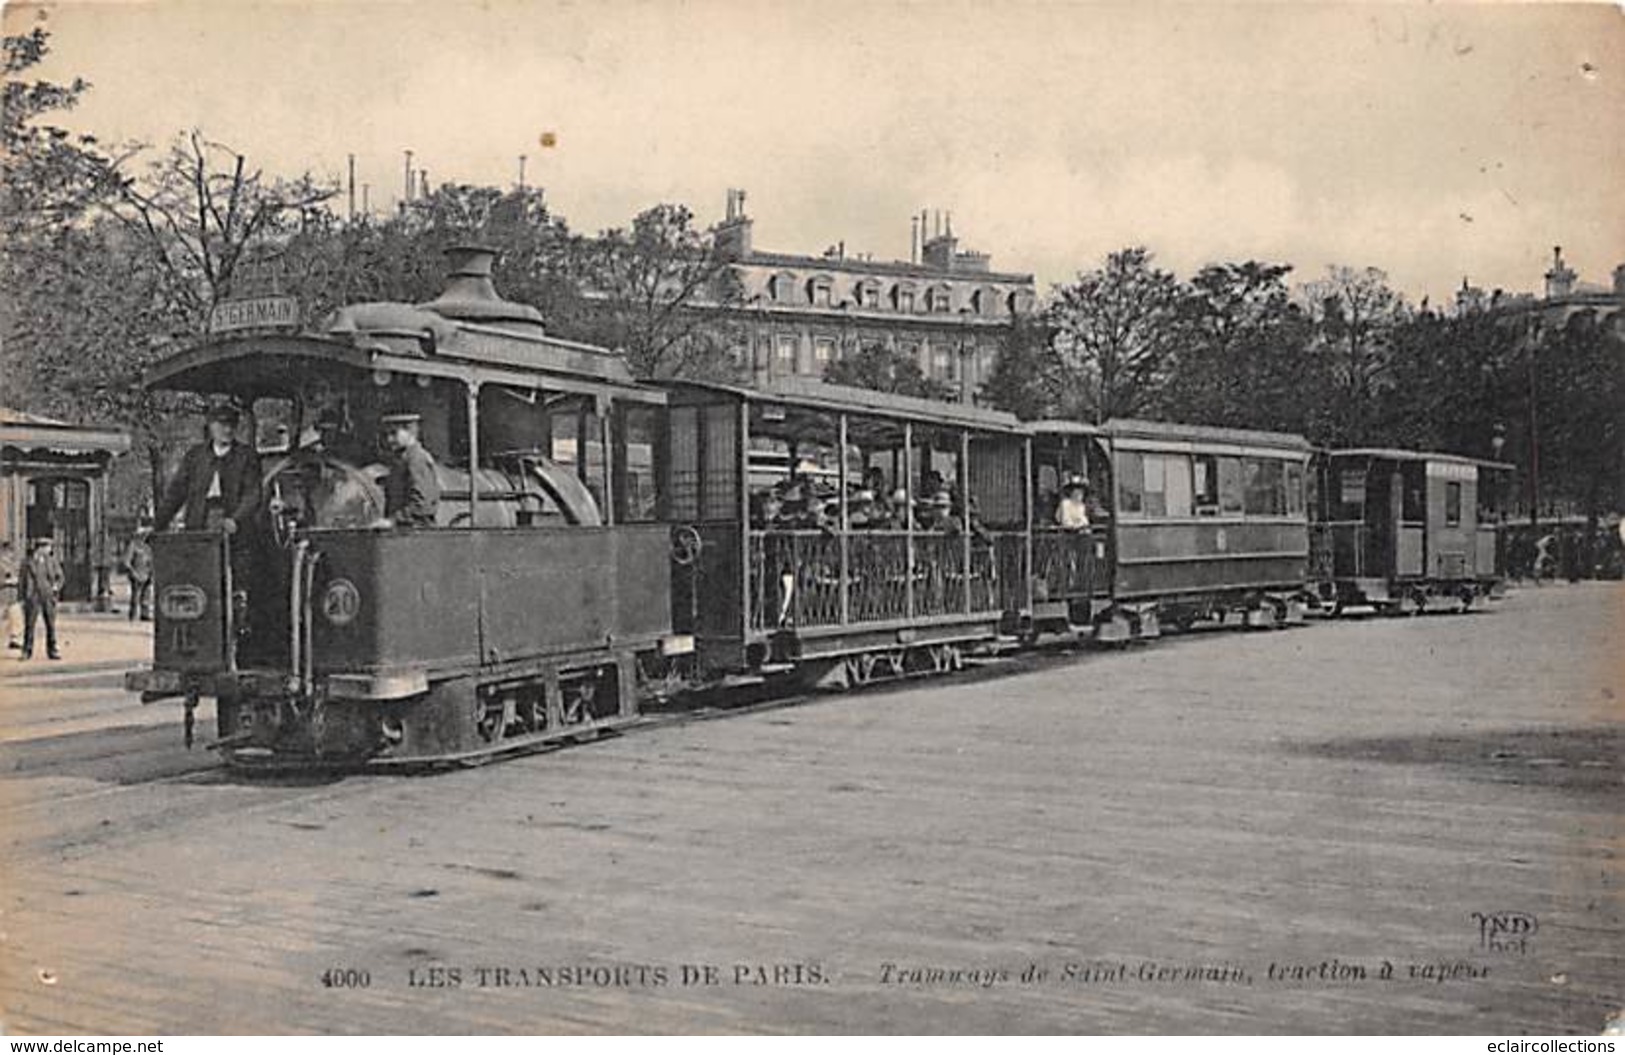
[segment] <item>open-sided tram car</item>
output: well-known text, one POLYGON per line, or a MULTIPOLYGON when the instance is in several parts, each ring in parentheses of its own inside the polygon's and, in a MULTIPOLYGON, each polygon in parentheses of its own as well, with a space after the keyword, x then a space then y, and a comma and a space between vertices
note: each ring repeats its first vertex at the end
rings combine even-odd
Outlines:
POLYGON ((1464 609, 1500 592, 1506 575, 1501 506, 1508 464, 1447 454, 1391 449, 1363 448, 1320 452, 1316 459, 1317 498, 1315 576, 1320 594, 1336 610, 1350 606, 1370 606, 1380 610, 1414 614, 1432 607, 1464 609))
POLYGON ((712 674, 794 674, 802 684, 853 685, 883 677, 957 669, 968 646, 997 637, 1006 618, 1025 607, 1027 553, 1026 434, 1014 417, 989 410, 786 378, 760 390, 694 382, 670 384, 669 511, 676 541, 672 609, 676 630, 695 637, 701 667, 712 674), (804 488, 827 497, 822 523, 761 516, 762 499, 774 490, 799 495, 804 488), (919 525, 912 512, 949 493, 955 496, 948 516, 930 528, 919 525), (893 505, 889 518, 870 515, 876 506, 893 505))
POLYGON ((155 387, 231 397, 250 411, 250 433, 287 429, 287 450, 265 456, 264 517, 229 537, 215 532, 161 532, 153 538, 157 602, 153 667, 130 674, 129 687, 152 697, 184 696, 190 739, 192 709, 201 695, 217 698, 219 748, 240 764, 415 763, 478 758, 560 738, 589 736, 635 716, 640 676, 684 644, 670 635, 670 540, 655 505, 654 452, 666 401, 664 392, 634 382, 619 356, 546 336, 536 310, 499 299, 491 285, 489 251, 454 250, 447 291, 428 304, 358 304, 340 310, 315 332, 216 339, 160 363, 147 380, 155 387), (404 410, 421 414, 423 442, 439 464, 442 499, 435 527, 380 529, 382 467, 372 442, 381 415, 404 410))

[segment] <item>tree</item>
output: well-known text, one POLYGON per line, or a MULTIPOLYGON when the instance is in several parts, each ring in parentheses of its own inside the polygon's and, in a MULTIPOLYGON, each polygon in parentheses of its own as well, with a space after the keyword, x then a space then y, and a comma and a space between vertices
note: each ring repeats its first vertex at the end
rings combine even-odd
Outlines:
POLYGON ((732 353, 741 341, 733 327, 715 321, 725 309, 743 306, 742 286, 728 258, 718 250, 713 234, 695 229, 689 208, 664 203, 639 213, 629 229, 612 229, 593 240, 577 240, 573 270, 582 290, 581 337, 623 351, 634 373, 642 377, 731 377, 736 370, 732 353))
POLYGON ((864 344, 856 353, 833 361, 826 367, 823 378, 826 382, 915 397, 943 400, 953 399, 954 392, 950 386, 927 377, 914 358, 895 348, 879 342, 864 344))
POLYGON ((4 36, 4 101, 0 113, 0 140, 6 161, 0 169, 0 221, 8 255, 26 247, 29 236, 56 228, 80 216, 98 189, 105 169, 94 136, 73 134, 43 119, 74 107, 90 84, 79 77, 66 85, 21 77, 49 53, 49 34, 38 26, 26 34, 4 36))
POLYGON ((1066 413, 1099 423, 1110 418, 1152 413, 1157 406, 1157 387, 1174 345, 1179 288, 1174 276, 1153 266, 1151 253, 1141 246, 1110 253, 1101 269, 1081 273, 1073 284, 1056 287, 1053 301, 1045 313, 1061 370, 1061 403, 1066 413))
POLYGON ((1318 346, 1328 358, 1336 402, 1328 429, 1330 440, 1347 445, 1378 440, 1374 427, 1379 399, 1385 387, 1393 330, 1408 314, 1403 298, 1388 286, 1386 273, 1374 267, 1359 269, 1332 265, 1325 279, 1307 285, 1304 290, 1305 308, 1316 325, 1318 346))
POLYGON ((308 173, 293 180, 268 177, 242 155, 193 131, 174 140, 166 154, 150 162, 142 178, 116 172, 107 208, 143 249, 146 262, 162 277, 167 296, 198 333, 204 332, 213 307, 230 296, 239 266, 262 246, 276 244, 309 223, 321 223, 336 189, 314 180, 308 173))
POLYGON ((1187 285, 1179 307, 1179 340, 1169 369, 1163 409, 1174 419, 1216 425, 1304 432, 1313 430, 1324 407, 1326 386, 1320 359, 1312 354, 1308 319, 1293 302, 1286 281, 1292 265, 1251 262, 1208 264, 1187 285))
POLYGON ((1024 315, 1014 315, 1001 340, 999 352, 989 377, 984 381, 981 392, 982 400, 992 407, 1012 413, 1024 420, 1035 420, 1053 416, 1060 412, 1058 392, 1062 369, 1045 327, 1040 320, 1024 315))

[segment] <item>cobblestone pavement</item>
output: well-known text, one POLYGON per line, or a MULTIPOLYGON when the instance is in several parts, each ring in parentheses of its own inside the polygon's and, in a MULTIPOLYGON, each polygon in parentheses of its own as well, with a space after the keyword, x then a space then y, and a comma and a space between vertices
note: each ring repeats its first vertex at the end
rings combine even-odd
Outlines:
POLYGON ((600 1032, 613 1031, 1594 1032, 1625 1003, 1625 941, 1621 889, 1625 587, 1584 583, 1520 591, 1485 614, 1338 621, 1286 632, 1202 632, 1136 649, 1013 661, 1006 675, 919 683, 640 731, 595 744, 437 777, 265 782, 231 777, 180 745, 178 707, 138 705, 119 690, 119 666, 141 654, 140 629, 83 616, 63 665, 14 664, 0 676, 0 989, 7 1032, 600 1032))

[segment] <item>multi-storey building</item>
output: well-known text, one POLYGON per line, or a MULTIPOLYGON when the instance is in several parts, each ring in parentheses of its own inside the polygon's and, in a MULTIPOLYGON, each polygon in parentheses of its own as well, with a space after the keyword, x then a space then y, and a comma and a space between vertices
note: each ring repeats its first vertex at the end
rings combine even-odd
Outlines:
POLYGON ((1625 263, 1613 269, 1611 286, 1582 280, 1563 258, 1561 247, 1554 247, 1552 267, 1545 273, 1544 297, 1529 293, 1507 294, 1499 290, 1487 295, 1482 289, 1470 285, 1466 278, 1456 296, 1457 313, 1481 310, 1494 311, 1501 317, 1529 326, 1549 327, 1560 326, 1575 314, 1590 313, 1602 325, 1625 336, 1625 263))
POLYGON ((911 261, 882 261, 846 252, 844 242, 816 256, 764 251, 752 245, 752 221, 744 210, 745 192, 729 190, 725 218, 716 230, 717 251, 732 264, 744 291, 741 305, 724 310, 738 321, 746 343, 739 351, 759 381, 790 375, 820 377, 829 363, 871 345, 883 345, 914 359, 926 376, 955 388, 970 399, 991 370, 1004 336, 1016 316, 1032 312, 1035 298, 1033 274, 992 271, 988 254, 960 249, 949 216, 914 216, 911 261))

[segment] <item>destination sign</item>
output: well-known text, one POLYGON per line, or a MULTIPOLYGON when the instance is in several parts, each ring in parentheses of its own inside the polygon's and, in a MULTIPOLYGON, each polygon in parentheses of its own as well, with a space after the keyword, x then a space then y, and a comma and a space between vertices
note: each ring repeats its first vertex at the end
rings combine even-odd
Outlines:
POLYGON ((300 320, 299 301, 292 296, 266 296, 261 297, 227 301, 217 304, 211 313, 209 330, 212 334, 257 328, 298 327, 300 320))

